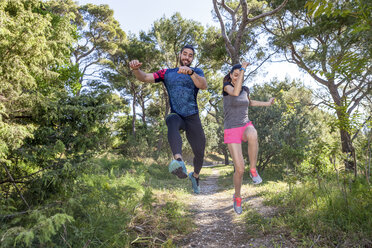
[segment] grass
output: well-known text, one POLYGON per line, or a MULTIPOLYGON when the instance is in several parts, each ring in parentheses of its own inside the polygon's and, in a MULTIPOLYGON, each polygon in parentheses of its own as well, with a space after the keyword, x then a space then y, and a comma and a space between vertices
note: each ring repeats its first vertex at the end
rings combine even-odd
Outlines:
POLYGON ((322 181, 320 187, 316 181, 312 180, 306 180, 298 181, 289 187, 287 183, 283 181, 271 181, 267 177, 268 182, 258 189, 258 194, 262 195, 265 199, 265 204, 278 208, 280 214, 274 217, 271 221, 271 225, 278 229, 286 230, 298 243, 299 246, 306 247, 331 247, 335 246, 344 247, 370 247, 372 243, 372 188, 362 178, 354 182, 347 179, 349 175, 345 175, 345 180, 343 183, 337 182, 336 177, 330 178, 328 175, 327 180, 322 181))
MULTIPOLYGON (((321 182, 319 187, 318 181, 304 178, 300 181, 292 182, 290 186, 276 169, 261 172, 263 183, 257 186, 252 185, 251 180, 246 172, 243 179, 242 192, 243 198, 249 196, 259 196, 264 198, 263 204, 275 208, 277 213, 273 216, 266 217, 243 203, 244 212, 242 218, 246 225, 248 234, 254 237, 260 237, 268 235, 280 235, 287 240, 291 240, 299 247, 372 247, 372 187, 362 177, 354 181, 347 173, 338 182, 336 176, 327 175, 321 182)), ((232 182, 233 170, 232 166, 217 166, 220 175, 219 182, 220 188, 229 194, 234 191, 232 182)))
POLYGON ((166 163, 157 163, 150 159, 135 161, 111 154, 95 159, 85 164, 84 172, 72 181, 66 183, 66 196, 55 195, 47 204, 51 205, 47 207, 40 206, 40 210, 33 209, 28 217, 20 217, 0 227, 0 235, 2 239, 0 247, 27 247, 164 247, 175 247, 174 240, 190 232, 193 227, 192 219, 185 203, 192 193, 189 179, 181 180, 170 174, 166 163), (58 216, 64 216, 58 223, 52 220, 58 216), (16 237, 20 230, 25 235, 16 237), (17 243, 13 242, 17 239, 17 243))
MULTIPOLYGON (((92 160, 86 164, 85 172, 72 181, 66 182, 65 195, 56 195, 43 205, 32 209, 28 215, 16 217, 0 226, 1 247, 88 247, 176 247, 177 240, 191 232, 194 226, 190 211, 186 205, 192 194, 189 180, 181 180, 168 173, 167 161, 157 162, 151 159, 132 160, 110 154, 107 156, 92 160)), ((253 186, 247 172, 245 175, 242 187, 243 197, 259 196, 264 198, 264 204, 276 208, 276 215, 268 217, 249 207, 244 203, 244 213, 241 219, 246 223, 247 233, 253 237, 261 237, 279 234, 286 240, 294 240, 297 247, 372 247, 372 187, 361 178, 355 181, 346 174, 341 176, 339 181, 329 175, 318 184, 318 181, 304 178, 300 181, 292 182, 290 187, 277 170, 261 172, 264 182, 257 186, 253 186)), ((212 168, 204 167, 201 172, 201 180, 212 174, 213 169, 217 169, 220 175, 218 183, 221 190, 225 190, 227 194, 232 194, 234 190, 232 179, 233 166, 218 165, 212 168)), ((192 171, 192 166, 186 163, 188 171, 192 171)), ((7 203, 7 212, 11 207, 11 203, 7 203)))

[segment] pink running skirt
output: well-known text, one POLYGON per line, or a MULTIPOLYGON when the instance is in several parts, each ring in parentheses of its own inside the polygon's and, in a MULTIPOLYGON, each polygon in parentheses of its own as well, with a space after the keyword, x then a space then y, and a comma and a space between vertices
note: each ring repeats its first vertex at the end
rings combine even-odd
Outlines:
POLYGON ((249 121, 245 126, 241 127, 233 128, 224 130, 224 143, 236 143, 240 144, 243 140, 243 136, 245 129, 249 126, 253 126, 252 121, 249 121))

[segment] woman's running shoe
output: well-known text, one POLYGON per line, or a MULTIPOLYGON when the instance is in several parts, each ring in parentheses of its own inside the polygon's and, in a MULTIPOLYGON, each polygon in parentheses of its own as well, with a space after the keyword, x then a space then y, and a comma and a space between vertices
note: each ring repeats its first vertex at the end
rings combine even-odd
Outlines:
POLYGON ((235 195, 233 195, 233 207, 234 209, 237 214, 241 214, 242 213, 242 209, 241 205, 242 199, 241 197, 235 197, 235 195))
POLYGON ((254 173, 257 175, 253 175, 251 171, 250 174, 251 179, 252 177, 253 184, 260 184, 262 181, 262 179, 258 173, 259 172, 254 173))

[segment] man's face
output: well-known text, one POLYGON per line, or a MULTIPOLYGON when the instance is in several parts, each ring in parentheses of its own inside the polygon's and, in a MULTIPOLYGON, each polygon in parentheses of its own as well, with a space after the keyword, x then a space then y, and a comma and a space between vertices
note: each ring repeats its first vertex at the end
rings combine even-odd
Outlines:
POLYGON ((185 48, 180 54, 180 65, 183 66, 190 66, 193 60, 193 56, 194 56, 193 50, 189 49, 190 48, 185 48))

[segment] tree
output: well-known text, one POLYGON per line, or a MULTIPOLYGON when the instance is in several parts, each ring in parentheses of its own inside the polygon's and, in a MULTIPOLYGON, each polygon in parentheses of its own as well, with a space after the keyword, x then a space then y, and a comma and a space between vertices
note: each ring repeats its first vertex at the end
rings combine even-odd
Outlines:
MULTIPOLYGON (((164 17, 154 22, 152 30, 149 32, 149 36, 153 38, 152 39, 158 46, 160 52, 163 56, 163 62, 162 66, 170 68, 178 67, 179 58, 179 54, 181 49, 184 45, 188 44, 192 45, 197 48, 201 41, 202 36, 204 32, 204 27, 199 23, 192 20, 188 20, 181 17, 180 13, 177 12, 168 19, 164 17)), ((194 62, 195 66, 199 66, 197 57, 200 55, 196 52, 196 58, 194 62)))
MULTIPOLYGON (((208 93, 210 94, 208 102, 210 107, 207 111, 208 113, 213 119, 206 118, 206 122, 218 124, 212 129, 213 137, 208 137, 213 139, 217 141, 214 148, 219 153, 224 155, 224 159, 225 165, 229 165, 229 155, 228 151, 227 146, 224 142, 224 115, 223 108, 222 85, 222 81, 223 81, 222 77, 217 77, 213 78, 212 76, 208 83, 208 93)), ((210 123, 206 127, 206 133, 213 127, 210 123)))
POLYGON ((113 18, 113 10, 110 9, 108 5, 99 5, 87 4, 78 8, 78 18, 76 18, 77 32, 79 39, 79 41, 73 49, 73 55, 71 58, 71 63, 78 67, 80 72, 79 84, 73 91, 79 95, 84 81, 87 77, 100 76, 100 73, 104 67, 100 66, 105 59, 107 59, 110 54, 114 54, 119 44, 123 42, 126 38, 124 31, 120 28, 120 24, 113 18))
MULTIPOLYGON (((67 91, 66 87, 78 81, 77 74, 69 62, 71 54, 71 48, 76 40, 76 30, 73 24, 74 13, 58 9, 55 1, 47 2, 28 0, 2 1, 0 5, 1 21, 5 25, 1 27, 0 56, 0 79, 1 84, 0 93, 0 185, 1 195, 20 211, 33 208, 29 202, 38 203, 46 198, 48 194, 61 190, 66 178, 72 179, 76 170, 69 169, 78 167, 78 163, 84 161, 108 144, 110 139, 109 131, 106 123, 111 117, 114 111, 115 102, 111 101, 111 92, 105 87, 96 82, 89 82, 90 91, 79 96, 74 96, 67 91), (20 196, 18 201, 16 194, 20 196)), ((69 0, 62 2, 68 4, 69 0)))
POLYGON ((35 121, 32 117, 36 105, 44 101, 45 96, 64 88, 64 84, 57 80, 60 75, 60 71, 67 65, 70 54, 70 48, 75 40, 75 29, 70 23, 71 15, 60 16, 48 10, 48 5, 41 1, 35 0, 25 0, 9 1, 0 1, 0 129, 0 146, 1 180, 8 178, 16 188, 12 174, 18 170, 17 166, 12 163, 12 154, 24 144, 25 138, 32 137, 35 121))
MULTIPOLYGON (((272 43, 281 49, 289 62, 296 64, 302 69, 311 75, 313 79, 325 89, 327 93, 322 102, 335 112, 338 120, 335 124, 340 132, 342 151, 348 155, 345 161, 345 168, 356 171, 355 151, 352 142, 352 133, 356 131, 352 127, 356 125, 353 115, 360 105, 360 102, 367 97, 372 87, 371 80, 371 57, 365 54, 365 46, 364 41, 358 34, 353 32, 355 25, 358 21, 355 17, 346 11, 342 14, 331 17, 324 15, 316 17, 308 14, 305 8, 305 1, 289 4, 286 13, 282 16, 278 16, 273 20, 274 22, 266 25, 267 30, 273 35, 272 43)), ((337 7, 343 9, 347 9, 350 3, 339 1, 337 7)))
POLYGON ((146 103, 151 99, 150 94, 153 93, 152 86, 149 84, 137 81, 130 70, 129 63, 132 60, 137 59, 143 63, 143 70, 156 71, 160 65, 159 56, 159 51, 156 50, 155 46, 146 34, 142 33, 140 39, 133 36, 126 42, 121 43, 116 53, 109 56, 109 60, 105 61, 110 70, 112 70, 104 74, 114 88, 120 92, 123 98, 127 98, 131 99, 133 116, 132 119, 132 135, 135 136, 136 130, 136 118, 137 112, 136 108, 139 104, 142 110, 142 121, 143 125, 146 125, 146 103))
POLYGON ((246 54, 256 42, 254 35, 251 30, 258 21, 268 16, 271 16, 280 11, 286 4, 289 0, 285 0, 277 7, 270 11, 264 12, 266 3, 262 1, 249 1, 243 0, 235 1, 213 0, 214 10, 221 27, 221 34, 225 42, 225 46, 230 58, 232 64, 237 64, 242 55, 246 54), (223 16, 228 15, 225 22, 223 16))
POLYGON ((276 100, 276 104, 269 108, 261 107, 249 107, 249 116, 257 130, 259 139, 259 146, 258 167, 262 172, 269 164, 280 165, 293 170, 300 164, 304 157, 306 150, 309 146, 316 135, 316 130, 314 130, 312 123, 312 119, 309 108, 311 104, 311 92, 298 82, 290 82, 286 81, 282 82, 272 81, 271 83, 260 86, 256 84, 253 88, 250 97, 255 100, 266 101, 268 97, 275 96, 276 100))
MULTIPOLYGON (((168 19, 164 17, 154 23, 152 30, 147 34, 142 32, 139 38, 134 36, 130 37, 128 42, 123 42, 115 54, 113 54, 107 62, 112 71, 105 74, 109 79, 114 88, 122 92, 123 96, 131 98, 133 115, 132 122, 132 133, 135 134, 136 130, 136 118, 137 112, 136 107, 139 105, 141 109, 142 124, 146 125, 146 106, 152 106, 151 113, 160 112, 163 120, 170 110, 167 92, 163 84, 155 84, 153 85, 137 81, 130 70, 129 63, 132 59, 137 59, 143 63, 142 70, 150 72, 156 71, 164 67, 175 67, 178 63, 179 52, 185 44, 191 44, 196 45, 200 42, 200 38, 203 34, 203 27, 198 23, 191 21, 182 18, 178 12, 168 19), (155 106, 163 109, 159 112, 154 110, 155 106)), ((163 139, 163 132, 161 132, 159 138, 159 144, 163 139)))

